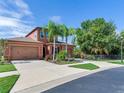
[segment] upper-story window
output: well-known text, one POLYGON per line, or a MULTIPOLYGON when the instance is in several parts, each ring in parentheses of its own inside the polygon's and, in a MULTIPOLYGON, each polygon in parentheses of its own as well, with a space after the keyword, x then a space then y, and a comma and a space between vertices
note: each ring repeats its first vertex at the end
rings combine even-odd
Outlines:
POLYGON ((35 32, 34 35, 34 39, 37 40, 37 32, 35 32))
POLYGON ((48 32, 46 32, 46 38, 48 38, 48 32))
POLYGON ((41 31, 40 34, 40 35, 41 40, 44 36, 44 32, 41 31))

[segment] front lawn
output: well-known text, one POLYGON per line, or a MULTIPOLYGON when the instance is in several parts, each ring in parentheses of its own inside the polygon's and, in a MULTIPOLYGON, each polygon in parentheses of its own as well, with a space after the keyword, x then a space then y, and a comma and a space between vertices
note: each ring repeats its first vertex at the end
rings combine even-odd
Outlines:
POLYGON ((124 65, 124 60, 123 62, 119 61, 115 61, 117 62, 111 62, 109 63, 117 64, 124 65))
POLYGON ((94 70, 94 69, 98 69, 99 67, 91 63, 86 63, 88 64, 81 64, 69 66, 71 67, 83 69, 94 70))
POLYGON ((54 63, 61 65, 68 64, 72 64, 77 63, 79 62, 71 61, 57 61, 54 63))
POLYGON ((0 72, 3 72, 14 71, 16 70, 15 66, 12 64, 4 64, 0 65, 0 72))
POLYGON ((14 76, 3 77, 5 78, 0 78, 0 93, 9 93, 12 88, 17 80, 19 76, 17 75, 12 75, 14 76))

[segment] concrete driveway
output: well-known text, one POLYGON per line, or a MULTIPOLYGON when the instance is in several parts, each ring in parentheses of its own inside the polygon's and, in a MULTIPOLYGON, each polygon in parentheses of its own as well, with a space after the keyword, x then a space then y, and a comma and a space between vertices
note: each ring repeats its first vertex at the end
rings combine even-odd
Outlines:
POLYGON ((12 62, 16 67, 18 71, 20 74, 20 76, 18 80, 15 85, 11 91, 11 93, 13 93, 21 91, 27 89, 31 87, 33 87, 37 85, 45 83, 50 81, 55 80, 59 78, 65 77, 71 75, 78 73, 81 73, 86 71, 87 70, 72 68, 65 65, 58 65, 51 63, 41 60, 37 60, 36 62, 36 60, 32 61, 34 60, 30 61, 29 60, 27 61, 12 61, 12 62))

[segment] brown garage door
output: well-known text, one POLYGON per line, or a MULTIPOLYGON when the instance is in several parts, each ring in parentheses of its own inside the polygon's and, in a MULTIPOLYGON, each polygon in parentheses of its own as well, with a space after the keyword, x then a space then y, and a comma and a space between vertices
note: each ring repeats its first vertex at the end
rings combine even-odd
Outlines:
POLYGON ((36 47, 31 47, 19 46, 16 46, 12 47, 12 53, 11 51, 12 55, 12 59, 19 59, 23 60, 24 59, 38 59, 38 48, 36 47))

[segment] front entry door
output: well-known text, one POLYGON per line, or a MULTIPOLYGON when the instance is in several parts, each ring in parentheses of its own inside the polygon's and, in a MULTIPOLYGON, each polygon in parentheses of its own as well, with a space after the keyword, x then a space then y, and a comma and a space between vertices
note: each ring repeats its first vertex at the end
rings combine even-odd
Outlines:
POLYGON ((43 47, 43 58, 45 58, 46 54, 46 49, 47 48, 43 47))

